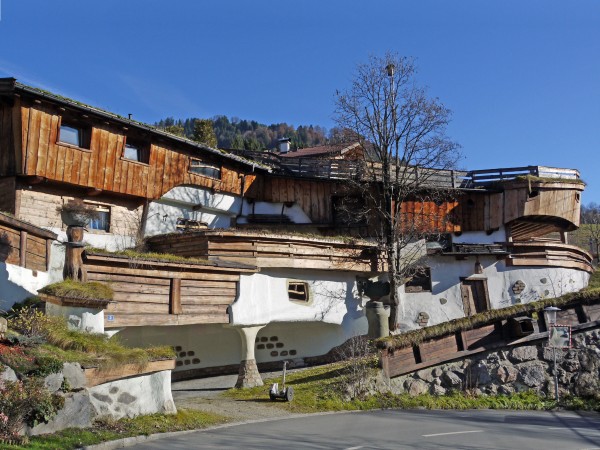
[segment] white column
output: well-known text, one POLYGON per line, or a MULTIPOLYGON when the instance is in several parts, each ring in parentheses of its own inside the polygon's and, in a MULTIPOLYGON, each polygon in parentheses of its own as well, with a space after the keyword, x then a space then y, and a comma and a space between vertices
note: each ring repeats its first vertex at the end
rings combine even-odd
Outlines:
POLYGON ((241 326, 235 327, 240 335, 242 342, 242 359, 239 370, 238 379, 235 386, 237 388, 245 388, 258 386, 262 386, 263 382, 260 376, 256 363, 254 351, 255 347, 255 342, 258 331, 266 325, 259 325, 257 326, 241 326))

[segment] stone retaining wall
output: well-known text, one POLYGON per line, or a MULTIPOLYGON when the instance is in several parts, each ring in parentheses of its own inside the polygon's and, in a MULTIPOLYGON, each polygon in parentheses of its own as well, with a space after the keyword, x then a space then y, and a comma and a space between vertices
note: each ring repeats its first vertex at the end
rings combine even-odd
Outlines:
MULTIPOLYGON (((415 395, 426 393, 441 395, 454 391, 466 391, 475 394, 507 394, 529 390, 534 390, 541 394, 554 395, 553 365, 554 361, 552 348, 547 347, 547 340, 535 345, 525 345, 502 350, 478 354, 473 357, 420 370, 413 373, 378 382, 377 390, 415 395)), ((574 334, 571 349, 566 350, 556 349, 560 395, 596 396, 600 395, 600 329, 574 334)))

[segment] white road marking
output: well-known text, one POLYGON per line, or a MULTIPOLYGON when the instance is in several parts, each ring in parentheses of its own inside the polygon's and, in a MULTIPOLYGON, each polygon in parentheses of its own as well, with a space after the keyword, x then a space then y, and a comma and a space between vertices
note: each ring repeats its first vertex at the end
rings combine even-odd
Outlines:
POLYGON ((356 447, 351 447, 344 449, 347 450, 357 450, 365 447, 363 446, 354 446, 356 447))
POLYGON ((438 433, 434 434, 422 435, 422 437, 433 437, 437 436, 454 435, 459 434, 476 433, 483 432, 483 430, 474 430, 470 431, 460 431, 456 432, 438 433))

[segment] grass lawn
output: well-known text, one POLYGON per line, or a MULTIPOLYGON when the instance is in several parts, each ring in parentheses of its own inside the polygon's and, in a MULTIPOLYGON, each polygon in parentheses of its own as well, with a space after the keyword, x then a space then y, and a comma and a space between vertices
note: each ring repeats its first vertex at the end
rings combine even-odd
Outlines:
POLYGON ((0 445, 2 449, 11 450, 15 449, 56 450, 68 450, 99 443, 134 436, 177 431, 200 429, 224 423, 228 421, 226 417, 210 413, 192 410, 181 410, 175 415, 166 415, 156 414, 136 417, 132 419, 110 420, 99 422, 92 428, 82 429, 73 428, 64 430, 56 434, 32 437, 27 445, 0 445))

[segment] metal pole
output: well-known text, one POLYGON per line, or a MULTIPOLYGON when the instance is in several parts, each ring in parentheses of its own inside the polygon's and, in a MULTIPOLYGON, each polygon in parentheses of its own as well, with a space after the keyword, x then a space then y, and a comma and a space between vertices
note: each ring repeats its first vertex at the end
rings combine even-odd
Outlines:
POLYGON ((559 401, 558 378, 557 368, 556 347, 553 347, 554 367, 554 374, 555 394, 555 399, 558 404, 559 401))

